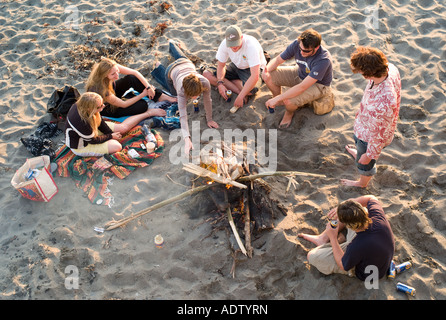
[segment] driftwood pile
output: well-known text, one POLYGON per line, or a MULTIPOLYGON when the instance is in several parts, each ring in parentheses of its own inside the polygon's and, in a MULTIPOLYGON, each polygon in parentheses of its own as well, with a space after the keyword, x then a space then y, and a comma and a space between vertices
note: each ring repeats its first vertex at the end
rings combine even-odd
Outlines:
MULTIPOLYGON (((236 241, 232 247, 233 251, 234 263, 231 272, 234 278, 237 252, 241 252, 248 257, 252 257, 253 251, 251 244, 251 236, 274 227, 274 220, 278 214, 286 215, 286 211, 277 201, 273 201, 269 196, 271 188, 262 178, 269 176, 286 176, 289 180, 287 191, 292 183, 296 183, 294 179, 295 175, 302 175, 318 177, 326 177, 323 175, 293 171, 254 172, 256 166, 245 162, 241 154, 232 148, 227 148, 222 142, 221 147, 214 147, 211 152, 207 148, 205 153, 200 154, 200 165, 189 163, 184 165, 183 169, 195 176, 192 180, 192 188, 172 198, 162 201, 126 218, 117 221, 113 220, 105 224, 103 231, 111 231, 141 217, 146 214, 162 207, 188 198, 189 201, 181 206, 187 213, 197 216, 203 216, 212 212, 218 212, 219 216, 211 223, 219 228, 217 223, 229 224, 236 241), (241 229, 244 243, 239 233, 241 229)), ((208 221, 213 219, 204 219, 208 221)))
POLYGON ((223 228, 229 223, 236 241, 233 247, 234 251, 240 250, 245 256, 252 257, 251 237, 255 234, 274 227, 274 220, 278 214, 286 215, 286 210, 277 202, 272 200, 269 195, 271 188, 260 176, 255 179, 246 179, 253 174, 256 166, 247 164, 242 154, 233 147, 229 148, 222 143, 214 146, 211 151, 207 148, 203 148, 200 158, 200 165, 186 164, 183 169, 197 176, 193 181, 193 186, 212 185, 207 189, 191 198, 189 202, 182 205, 183 210, 193 216, 203 216, 213 212, 217 212, 216 217, 207 218, 217 230, 223 228), (239 182, 241 178, 247 180, 239 182))

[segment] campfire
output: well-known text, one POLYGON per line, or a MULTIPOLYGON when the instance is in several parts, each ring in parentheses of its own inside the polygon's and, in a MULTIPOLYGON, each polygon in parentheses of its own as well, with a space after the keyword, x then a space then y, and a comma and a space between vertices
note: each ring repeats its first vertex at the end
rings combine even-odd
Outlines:
POLYGON ((231 272, 234 277, 236 257, 236 253, 240 251, 246 256, 251 258, 253 253, 251 242, 251 236, 274 227, 274 219, 280 214, 286 215, 286 210, 278 202, 270 198, 271 187, 262 178, 270 176, 286 176, 289 180, 286 192, 292 183, 297 183, 293 178, 297 175, 302 175, 318 177, 325 177, 324 175, 292 171, 257 172, 258 165, 247 163, 242 151, 237 151, 234 146, 228 147, 223 142, 214 143, 207 148, 202 148, 197 164, 191 163, 184 164, 183 169, 194 176, 191 180, 192 188, 172 198, 162 201, 126 218, 117 221, 113 220, 105 224, 102 230, 109 231, 122 226, 150 212, 172 203, 189 198, 187 205, 182 205, 185 211, 195 212, 201 216, 213 212, 218 212, 217 218, 209 218, 204 221, 214 220, 213 225, 228 222, 237 243, 237 249, 234 245, 234 264, 231 272))
POLYGON ((199 158, 199 165, 191 163, 185 164, 183 169, 197 176, 193 180, 193 188, 209 185, 207 189, 197 194, 183 207, 185 211, 194 212, 194 215, 205 215, 211 212, 218 212, 217 217, 206 219, 211 222, 215 229, 220 229, 219 222, 225 225, 226 219, 230 226, 237 243, 235 250, 239 250, 245 255, 252 257, 251 237, 254 233, 273 228, 275 219, 279 214, 286 215, 286 210, 277 201, 273 201, 269 196, 271 188, 258 174, 256 165, 247 163, 242 150, 237 150, 235 145, 226 146, 224 142, 210 142, 203 150, 201 150, 199 158), (252 178, 255 173, 256 179, 252 178), (245 242, 241 241, 243 236, 245 242))

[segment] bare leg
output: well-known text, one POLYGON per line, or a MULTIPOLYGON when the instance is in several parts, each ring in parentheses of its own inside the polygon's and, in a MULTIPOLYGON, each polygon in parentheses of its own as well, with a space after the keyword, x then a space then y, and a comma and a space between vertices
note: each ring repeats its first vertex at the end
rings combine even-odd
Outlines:
MULTIPOLYGON (((228 80, 225 77, 224 82, 224 84, 227 89, 232 91, 233 93, 238 94, 240 93, 241 89, 239 89, 239 87, 232 82, 228 80)), ((217 85, 217 79, 212 72, 206 70, 203 72, 203 76, 207 79, 208 79, 211 85, 216 87, 217 85)))
POLYGON ((173 103, 177 102, 177 98, 176 97, 172 97, 163 93, 162 94, 158 100, 159 101, 168 101, 173 103))
POLYGON ((262 74, 262 78, 265 83, 271 92, 273 96, 274 97, 281 94, 282 91, 280 86, 275 85, 271 79, 270 75, 269 73, 265 74, 266 73, 262 74))
MULTIPOLYGON (((367 187, 368 184, 372 178, 372 176, 365 176, 361 175, 359 180, 357 181, 345 179, 341 179, 340 182, 343 185, 348 186, 352 186, 364 188, 367 187)), ((357 155, 357 151, 355 147, 355 146, 350 145, 346 145, 345 148, 350 155, 355 159, 356 159, 357 155)))
POLYGON ((343 185, 348 186, 352 186, 364 188, 367 187, 368 184, 372 178, 372 176, 365 176, 361 175, 359 180, 357 181, 350 180, 346 179, 341 179, 340 182, 343 185))
POLYGON ((295 105, 290 103, 288 99, 283 100, 286 109, 284 115, 279 125, 279 128, 283 129, 284 128, 288 128, 290 125, 293 118, 295 112, 298 108, 299 107, 295 105))
POLYGON ((352 155, 352 156, 355 160, 357 155, 357 151, 355 147, 356 146, 351 145, 346 145, 345 148, 350 155, 352 155))
POLYGON ((115 124, 114 129, 115 132, 119 132, 122 134, 126 133, 128 131, 134 127, 139 123, 145 119, 151 116, 152 116, 152 110, 150 109, 145 112, 140 114, 131 116, 126 119, 121 123, 119 123, 115 124))
POLYGON ((324 232, 318 235, 314 235, 299 233, 297 237, 302 238, 313 243, 317 246, 319 246, 329 242, 329 238, 328 237, 325 233, 325 230, 324 232))

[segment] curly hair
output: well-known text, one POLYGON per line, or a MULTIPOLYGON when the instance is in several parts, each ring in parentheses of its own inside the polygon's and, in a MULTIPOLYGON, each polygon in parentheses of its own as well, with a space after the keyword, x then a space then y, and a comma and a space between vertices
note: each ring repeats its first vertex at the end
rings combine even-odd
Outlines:
POLYGON ((368 226, 373 221, 369 218, 367 210, 359 203, 353 200, 346 200, 339 204, 337 209, 337 213, 339 221, 343 223, 348 227, 352 229, 361 229, 368 226))
POLYGON ((358 47, 351 55, 350 63, 351 69, 353 73, 361 73, 365 77, 374 77, 378 78, 387 75, 388 69, 388 61, 386 57, 383 52, 378 49, 370 47, 358 47))

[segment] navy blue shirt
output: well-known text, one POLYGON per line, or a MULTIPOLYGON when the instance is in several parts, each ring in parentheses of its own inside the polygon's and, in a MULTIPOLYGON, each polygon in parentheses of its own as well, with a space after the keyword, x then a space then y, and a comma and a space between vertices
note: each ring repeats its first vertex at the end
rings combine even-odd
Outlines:
POLYGON ((380 279, 386 275, 394 254, 395 244, 393 233, 380 203, 375 199, 371 199, 367 204, 368 214, 372 221, 371 225, 365 231, 359 232, 349 245, 348 245, 342 258, 342 263, 345 270, 349 270, 354 267, 357 278, 363 281, 370 275, 371 271, 365 272, 365 268, 370 265, 375 265, 378 269, 380 279))
POLYGON ((319 48, 313 56, 307 57, 303 57, 300 50, 299 41, 295 40, 280 55, 281 59, 288 60, 294 58, 299 68, 299 76, 301 80, 304 80, 308 75, 318 81, 316 82, 327 86, 331 85, 333 74, 331 58, 331 55, 328 50, 327 50, 321 46, 319 48))

